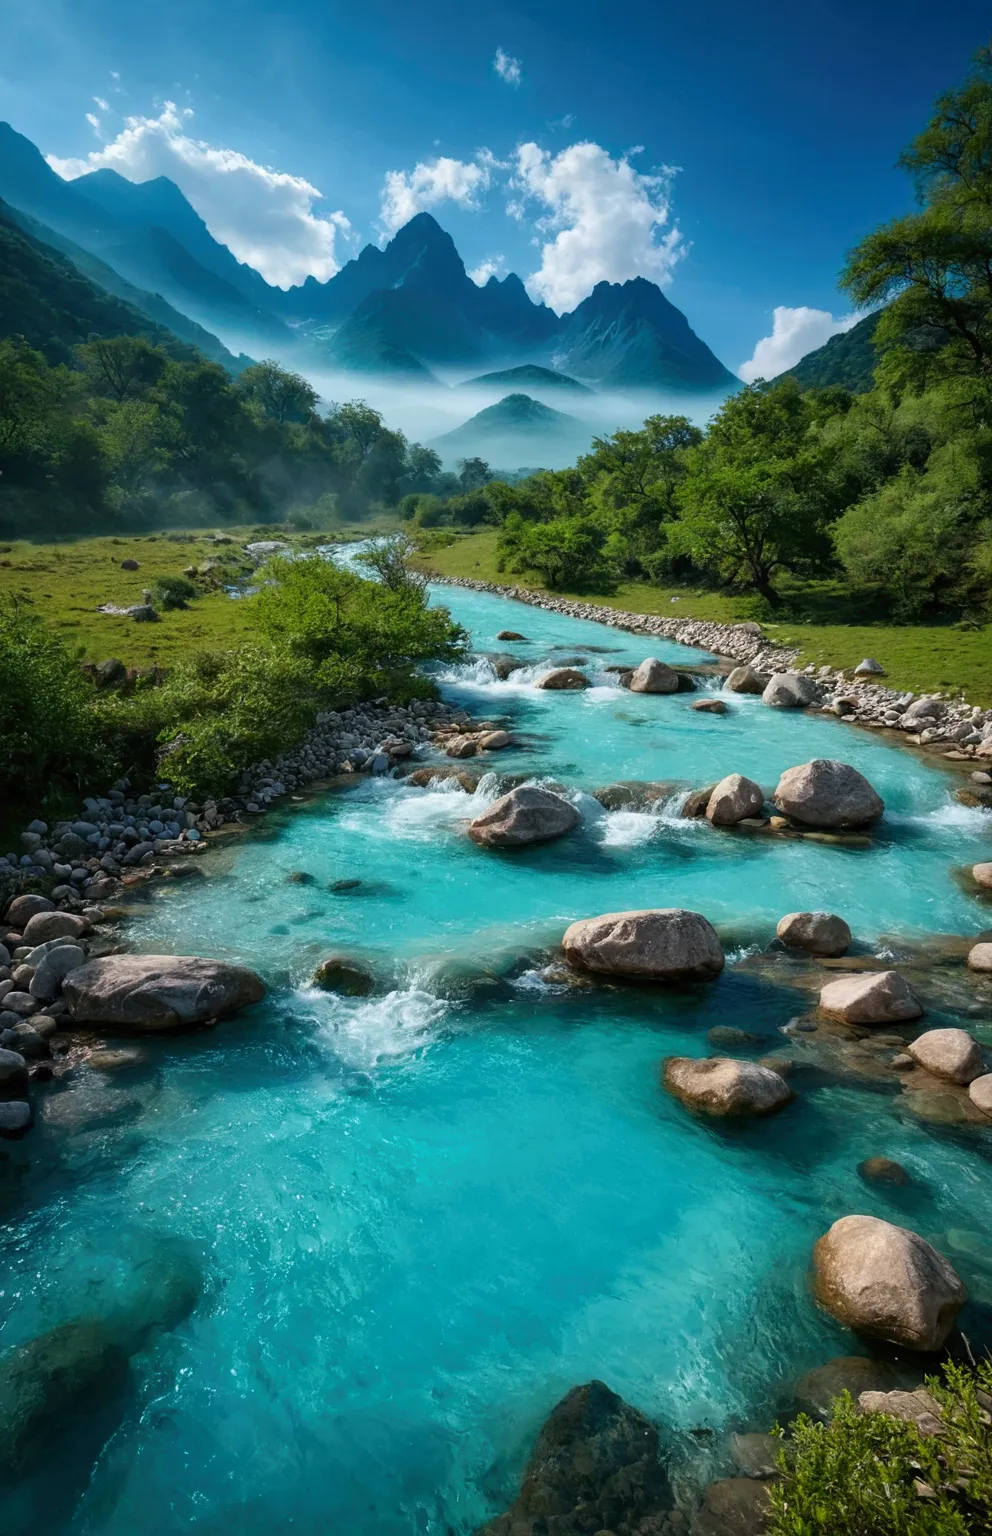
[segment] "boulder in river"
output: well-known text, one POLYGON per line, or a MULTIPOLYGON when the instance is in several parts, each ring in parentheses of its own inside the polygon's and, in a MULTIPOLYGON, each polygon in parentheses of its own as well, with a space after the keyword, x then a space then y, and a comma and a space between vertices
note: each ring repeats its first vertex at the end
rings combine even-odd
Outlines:
POLYGON ((871 1216, 853 1215, 838 1219, 815 1245, 813 1257, 814 1287, 817 1300, 841 1323, 861 1334, 920 1351, 932 1352, 942 1346, 968 1293, 949 1261, 916 1233, 871 1216))
POLYGON ((559 667, 551 670, 541 676, 536 683, 537 687, 544 690, 561 691, 574 691, 586 689, 591 686, 590 680, 584 672, 570 667, 559 667))
POLYGON ((745 819, 759 815, 764 803, 763 791, 755 782, 737 773, 733 773, 725 777, 715 785, 708 801, 705 814, 711 824, 719 826, 732 826, 745 819))
POLYGON ((487 751, 501 750, 513 745, 513 738, 507 730, 497 729, 482 735, 479 739, 480 750, 487 751))
POLYGON ((979 887, 984 890, 992 891, 992 862, 982 862, 974 865, 972 869, 972 878, 979 887))
POLYGON ((778 939, 788 947, 824 957, 839 957, 846 952, 852 941, 851 931, 845 920, 835 914, 819 911, 788 913, 779 920, 776 931, 778 939))
POLYGON ((67 975, 62 991, 74 1023, 145 1033, 178 1031, 233 1013, 262 999, 266 992, 262 980, 247 967, 199 957, 137 955, 124 954, 92 960, 67 975))
POLYGON ((781 776, 773 798, 777 807, 792 820, 815 828, 854 828, 871 824, 883 814, 884 803, 865 777, 851 766, 834 759, 815 759, 785 771, 781 776))
POLYGON ((684 800, 680 809, 680 816, 687 819, 699 819, 705 816, 711 795, 716 787, 715 783, 690 792, 684 800))
POLYGON ((312 975, 311 984, 319 989, 353 997, 367 996, 373 989, 374 979, 370 971, 360 964, 345 956, 330 956, 320 963, 312 975))
POLYGON ((881 1156, 874 1156, 863 1160, 857 1167, 858 1174, 866 1183, 897 1187, 904 1187, 910 1184, 911 1180, 907 1170, 897 1161, 881 1156))
POLYGON ((786 672, 773 675, 768 682, 762 693, 763 702, 771 708, 806 708, 817 700, 817 689, 812 679, 806 675, 793 672, 786 672))
POLYGON ((567 1536, 577 1533, 611 1532, 618 1536, 634 1536, 635 1531, 662 1530, 661 1517, 673 1503, 668 1478, 659 1455, 659 1432, 649 1420, 601 1382, 596 1380, 572 1389, 552 1411, 542 1427, 526 1467, 518 1496, 508 1510, 482 1527, 476 1536, 529 1536, 554 1532, 567 1536))
POLYGON ((992 973, 992 942, 980 942, 972 947, 967 957, 968 968, 979 973, 992 973))
POLYGON ((704 980, 715 978, 724 966, 724 953, 717 934, 705 916, 683 909, 647 909, 606 914, 573 923, 566 931, 562 942, 567 960, 578 969, 638 979, 663 981, 704 980))
POLYGON ((66 1323, 13 1348, 0 1357, 0 1468, 14 1478, 51 1454, 51 1438, 62 1431, 67 1420, 84 1408, 89 1415, 123 1390, 128 1378, 129 1358, 113 1328, 95 1316, 66 1323))
POLYGON ((689 1107, 714 1116, 759 1116, 774 1113, 795 1098, 794 1092, 777 1072, 753 1062, 715 1056, 710 1058, 670 1057, 663 1062, 662 1074, 665 1089, 689 1107))
POLYGON ((459 734, 449 739, 445 749, 447 757, 458 759, 465 759, 476 756, 478 744, 474 737, 459 734))
POLYGON ((959 1028, 942 1028, 927 1031, 909 1045, 908 1051, 916 1063, 933 1076, 964 1086, 983 1074, 984 1066, 980 1047, 968 1032, 959 1028))
POLYGON ((768 676, 757 671, 751 667, 746 665, 736 667, 727 675, 723 685, 728 691, 743 694, 762 695, 768 686, 770 680, 768 676))
POLYGON ((508 680, 515 671, 523 670, 528 664, 520 659, 511 655, 495 653, 487 657, 497 677, 502 681, 508 680))
POLYGON ((985 1114, 992 1118, 992 1073, 987 1073, 973 1079, 969 1086, 969 1097, 973 1105, 985 1114))
POLYGON ((625 810, 645 811, 673 795, 679 786, 673 781, 620 781, 613 784, 601 787, 592 792, 594 797, 607 811, 625 810))
POLYGON ((907 981, 895 970, 866 972, 840 977, 822 988, 819 997, 820 1008, 843 1019, 846 1023, 870 1025, 907 1022, 920 1017, 923 1012, 921 1004, 907 981))
POLYGON ((0 1104, 0 1138, 12 1140, 21 1138, 34 1122, 30 1105, 26 1100, 2 1100, 0 1104))
POLYGON ((630 691, 637 693, 650 693, 671 694, 679 691, 679 676, 676 670, 657 658, 649 657, 644 660, 633 672, 627 685, 630 691))
POLYGON ((720 715, 726 715, 729 711, 725 702, 718 698, 705 698, 695 702, 689 707, 696 712, 720 715))
POLYGON ((469 824, 469 836, 482 847, 515 848, 560 837, 573 829, 581 819, 575 807, 561 796, 534 785, 521 785, 499 798, 469 824))
POLYGON ((504 629, 497 634, 496 639, 502 642, 523 642, 527 638, 522 634, 510 629, 504 629))

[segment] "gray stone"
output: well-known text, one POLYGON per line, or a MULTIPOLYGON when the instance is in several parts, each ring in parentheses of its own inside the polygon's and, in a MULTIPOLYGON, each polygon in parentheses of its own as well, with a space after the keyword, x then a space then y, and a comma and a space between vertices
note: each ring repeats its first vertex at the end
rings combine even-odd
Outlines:
POLYGON ((883 676, 887 675, 884 667, 875 658, 867 657, 854 669, 855 676, 883 676))
POLYGON ((30 993, 21 991, 10 991, 3 999, 3 1004, 5 1011, 11 1011, 22 1017, 26 1017, 38 1010, 39 1003, 30 993))
POLYGON ((579 813, 566 799, 536 786, 522 785, 498 799, 469 824, 468 832, 473 841, 483 847, 516 848, 559 837, 572 830, 580 821, 579 813))
POLYGON ((777 936, 787 947, 826 957, 837 957, 843 955, 851 945, 852 937, 848 924, 839 916, 824 912, 799 912, 787 914, 780 919, 777 925, 777 936))
POLYGON ((851 766, 833 759, 815 759, 807 763, 788 769, 782 774, 773 798, 776 805, 787 817, 806 826, 835 829, 865 826, 877 820, 883 813, 884 803, 864 776, 851 766))
POLYGON ((17 1139, 31 1127, 33 1120, 30 1104, 23 1100, 0 1101, 0 1137, 7 1139, 17 1139))
POLYGON ((33 947, 52 939, 69 937, 76 938, 82 937, 87 931, 90 925, 87 919, 72 913, 60 911, 51 911, 37 914, 31 917, 23 931, 23 942, 33 947))
POLYGON ((878 1391, 865 1391, 858 1396, 858 1408, 861 1413, 882 1413, 905 1422, 914 1424, 923 1436, 930 1437, 942 1435, 945 1431, 939 1404, 924 1387, 912 1392, 894 1390, 886 1392, 878 1391))
POLYGON ((960 1085, 966 1085, 983 1074, 984 1069, 981 1050, 977 1043, 965 1030, 958 1028, 942 1028, 925 1032, 909 1045, 908 1050, 915 1062, 932 1075, 960 1085))
POLYGON ((65 976, 86 962, 86 955, 83 949, 77 945, 58 943, 56 947, 43 956, 36 969, 29 988, 31 995, 43 1003, 52 1001, 60 994, 65 976))
POLYGON ((630 691, 637 693, 650 693, 671 694, 679 691, 679 677, 677 671, 656 657, 648 657, 633 672, 627 685, 630 691))
POLYGON ((762 695, 769 684, 770 680, 768 676, 757 671, 749 666, 738 666, 732 670, 726 678, 723 686, 729 691, 742 694, 762 695))
POLYGON ((815 1246, 813 1260, 815 1294, 819 1302, 841 1323, 862 1334, 929 1353, 942 1346, 968 1293, 949 1261, 916 1233, 871 1216, 853 1215, 837 1220, 815 1246))
POLYGON ((4 1048, 0 1048, 0 1100, 5 1101, 22 1098, 27 1090, 28 1076, 24 1057, 17 1052, 4 1048))
POLYGON ((566 958, 575 968, 645 980, 699 980, 715 978, 724 966, 724 955, 718 936, 705 916, 682 909, 648 909, 605 914, 571 924, 562 940, 566 958))
POLYGON ((804 675, 792 672, 773 674, 762 694, 763 702, 771 708, 806 708, 817 700, 817 688, 813 681, 804 675))
POLYGON ((838 978, 821 988, 818 1005, 825 1011, 838 1016, 848 1023, 870 1025, 911 1021, 921 1016, 923 1009, 910 985, 898 972, 890 970, 879 972, 864 972, 838 978))
POLYGON ((224 1016, 261 1000, 266 990, 260 978, 248 968, 199 957, 132 955, 117 955, 89 961, 66 976, 63 991, 74 1024, 97 1025, 142 1033, 175 1031, 224 1016))
POLYGON ((6 921, 14 928, 21 931, 30 919, 37 914, 54 910, 55 904, 45 896, 30 893, 13 898, 7 907, 5 915, 6 921))
POLYGON ((727 776, 717 783, 710 796, 705 813, 711 824, 719 826, 732 826, 745 819, 759 815, 764 803, 764 796, 759 784, 735 772, 727 776))

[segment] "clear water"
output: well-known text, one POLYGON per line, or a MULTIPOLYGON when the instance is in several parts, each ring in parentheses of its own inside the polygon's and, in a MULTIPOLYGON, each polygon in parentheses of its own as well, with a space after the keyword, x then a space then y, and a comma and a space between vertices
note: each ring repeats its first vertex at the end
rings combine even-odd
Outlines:
POLYGON ((712 917, 735 952, 766 944, 781 912, 823 905, 844 914, 867 949, 888 935, 975 934, 990 920, 952 873, 989 851, 989 818, 953 801, 954 779, 864 731, 734 698, 726 718, 691 712, 693 697, 622 694, 599 668, 653 654, 686 663, 685 649, 450 588, 441 594, 483 650, 512 650, 535 663, 586 652, 597 686, 580 695, 537 692, 525 673, 499 684, 483 661, 452 670, 442 686, 478 715, 511 717, 523 747, 500 755, 499 768, 565 784, 585 817, 577 836, 511 857, 476 849, 463 826, 496 791, 416 790, 382 779, 275 815, 236 852, 214 856, 209 880, 178 885, 151 905, 132 931, 141 948, 232 955, 261 969, 273 985, 266 1005, 212 1033, 149 1046, 145 1066, 110 1078, 79 1073, 74 1112, 45 1122, 0 1165, 8 1205, 0 1341, 10 1345, 68 1317, 110 1308, 149 1251, 180 1240, 198 1255, 207 1283, 197 1312, 136 1362, 134 1391, 106 1432, 60 1457, 60 1474, 19 1492, 4 1528, 123 1536, 202 1532, 463 1536, 509 1500, 534 1429, 567 1387, 597 1375, 674 1431, 714 1430, 691 1441, 719 1466, 721 1433, 732 1423, 764 1423, 797 1373, 858 1345, 813 1308, 805 1280, 811 1243, 839 1215, 863 1210, 905 1221, 945 1245, 978 1297, 992 1301, 992 1188, 982 1138, 927 1131, 899 1114, 895 1097, 835 1083, 813 1088, 775 1121, 734 1129, 698 1123, 659 1090, 658 1063, 669 1052, 705 1054, 708 1027, 733 1022, 781 1045, 780 1029, 805 1003, 790 985, 732 966, 714 986, 676 991, 549 987, 536 974, 542 952, 575 916, 648 905, 688 905, 712 917), (588 791, 620 778, 702 783, 737 769, 772 787, 781 769, 815 755, 840 756, 867 773, 888 806, 873 848, 840 848, 724 833, 676 818, 676 792, 653 813, 604 813, 588 791), (333 948, 366 957, 380 981, 371 999, 335 1000, 305 986, 316 959, 333 948), (911 1200, 865 1187, 855 1165, 872 1153, 899 1158, 920 1180, 911 1200), (501 627, 525 631, 527 646, 499 646, 501 627), (363 884, 336 895, 327 885, 350 878, 363 884), (293 870, 315 876, 310 886, 286 883, 293 870))

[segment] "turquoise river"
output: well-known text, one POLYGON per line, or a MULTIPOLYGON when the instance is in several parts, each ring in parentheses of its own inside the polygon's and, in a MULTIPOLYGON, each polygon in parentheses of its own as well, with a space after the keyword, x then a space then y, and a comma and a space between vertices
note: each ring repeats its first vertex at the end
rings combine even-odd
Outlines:
MULTIPOLYGON (((80 1068, 66 1112, 49 1115, 1 1163, 4 1206, 0 1342, 10 1346, 66 1319, 112 1311, 146 1265, 171 1244, 194 1256, 205 1282, 195 1310, 136 1359, 129 1391, 105 1422, 57 1426, 48 1471, 5 1499, 4 1529, 81 1536, 278 1536, 466 1536, 510 1501, 536 1427, 567 1388, 596 1375, 667 1427, 674 1444, 718 1476, 728 1428, 768 1426, 800 1372, 862 1346, 815 1309, 806 1282, 811 1244, 837 1216, 865 1211, 912 1225, 950 1255, 975 1297, 964 1320, 981 1337, 992 1289, 992 1134, 924 1125, 902 1107, 897 1085, 815 1073, 781 1116, 737 1129, 699 1122, 660 1089, 659 1064, 667 1053, 707 1054, 707 1030, 728 1023, 761 1036, 759 1055, 784 1048, 783 1026, 813 1005, 808 972, 783 955, 758 963, 785 911, 825 907, 848 918, 861 953, 892 953, 935 935, 973 936, 992 924, 959 872, 992 849, 990 814, 957 803, 958 778, 877 734, 732 695, 727 717, 692 712, 693 695, 637 696, 618 690, 602 667, 654 655, 683 663, 708 659, 679 647, 460 589, 437 592, 485 653, 505 625, 526 632, 529 669, 500 684, 484 659, 445 672, 442 690, 477 716, 511 720, 520 745, 491 759, 500 770, 563 784, 584 815, 572 837, 510 857, 476 848, 464 826, 497 792, 490 774, 473 794, 372 779, 274 811, 235 848, 209 854, 207 880, 172 883, 140 908, 128 938, 138 949, 232 957, 258 968, 271 986, 266 1003, 211 1032, 148 1045, 141 1065, 111 1075, 80 1068), (815 756, 839 756, 869 776, 887 807, 872 847, 840 847, 724 830, 678 819, 673 798, 649 812, 604 812, 589 791, 622 778, 700 785, 737 770, 772 788, 782 769, 815 756), (687 906, 718 926, 731 962, 716 984, 672 990, 550 984, 539 974, 571 919, 648 906, 687 906), (336 999, 306 986, 316 960, 333 949, 364 957, 380 980, 372 998, 336 999), (586 693, 547 694, 532 687, 541 663, 581 656, 596 682, 586 693), (873 1153, 900 1159, 916 1177, 913 1196, 866 1186, 855 1167, 873 1153)), ((976 1008, 969 1022, 992 1044, 992 1015, 976 1008)))

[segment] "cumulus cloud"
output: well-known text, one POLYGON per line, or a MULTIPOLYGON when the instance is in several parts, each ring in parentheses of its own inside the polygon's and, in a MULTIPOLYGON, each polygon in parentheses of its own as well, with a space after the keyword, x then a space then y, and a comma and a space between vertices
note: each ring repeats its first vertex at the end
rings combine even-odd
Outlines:
POLYGON ((176 183, 205 222, 212 235, 271 282, 287 288, 312 275, 324 281, 340 268, 336 247, 338 239, 350 240, 351 224, 342 212, 316 212, 322 193, 303 178, 266 167, 233 150, 215 147, 188 134, 192 112, 167 101, 158 117, 129 116, 117 137, 80 160, 47 156, 49 164, 63 177, 71 180, 88 171, 108 167, 135 182, 165 175, 176 183))
POLYGON ((492 276, 501 277, 505 270, 505 257, 500 254, 485 259, 474 269, 468 270, 467 274, 476 285, 480 287, 484 286, 492 276))
POLYGON ((491 166, 497 162, 484 150, 473 163, 442 156, 428 162, 418 162, 412 171, 391 171, 387 173, 381 195, 380 228, 385 236, 390 236, 417 214, 446 201, 452 201, 466 209, 478 209, 480 195, 491 184, 491 166))
POLYGON ((501 47, 497 47, 496 53, 493 61, 493 67, 498 76, 506 83, 515 87, 520 85, 522 77, 522 68, 520 60, 506 53, 501 47))
POLYGON ((533 142, 519 146, 512 185, 519 195, 507 210, 519 219, 528 203, 534 200, 547 211, 536 221, 542 266, 525 281, 531 296, 543 300, 560 313, 573 309, 602 280, 621 282, 639 275, 660 283, 667 282, 686 248, 677 224, 669 227, 671 170, 646 175, 636 170, 625 155, 614 160, 606 150, 593 142, 579 142, 553 156, 533 142))
POLYGON ((835 318, 830 312, 805 306, 796 307, 778 306, 773 310, 772 334, 757 341, 752 357, 739 366, 738 375, 747 384, 760 378, 771 379, 794 366, 808 353, 822 346, 831 336, 851 329, 860 317, 855 314, 835 318))

